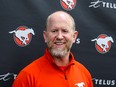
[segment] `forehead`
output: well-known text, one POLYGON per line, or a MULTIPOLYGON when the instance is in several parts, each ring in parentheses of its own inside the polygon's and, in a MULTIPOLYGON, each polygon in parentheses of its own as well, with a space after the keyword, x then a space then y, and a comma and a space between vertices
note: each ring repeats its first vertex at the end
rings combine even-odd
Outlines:
POLYGON ((68 14, 60 12, 59 13, 55 13, 49 16, 48 20, 47 23, 48 21, 47 26, 53 26, 55 25, 62 26, 60 25, 65 26, 70 26, 71 28, 72 24, 73 26, 71 18, 68 14))

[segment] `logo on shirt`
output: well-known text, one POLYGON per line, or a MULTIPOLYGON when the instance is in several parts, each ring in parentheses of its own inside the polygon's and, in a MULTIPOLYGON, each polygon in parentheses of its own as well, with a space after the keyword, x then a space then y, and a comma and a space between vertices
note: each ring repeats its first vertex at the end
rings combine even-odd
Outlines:
POLYGON ((32 28, 28 28, 27 26, 20 26, 15 30, 8 32, 10 33, 14 33, 13 38, 14 36, 14 40, 17 45, 22 47, 27 46, 30 42, 33 34, 34 36, 35 34, 32 28))
POLYGON ((69 11, 70 10, 74 9, 74 8, 76 5, 76 0, 60 0, 61 5, 64 9, 69 11))
POLYGON ((84 87, 85 85, 85 83, 83 82, 79 82, 81 83, 76 83, 75 86, 80 87, 84 87))
POLYGON ((111 47, 111 43, 114 43, 113 38, 110 36, 105 35, 107 34, 102 34, 100 35, 96 38, 91 40, 91 41, 95 41, 95 46, 98 52, 103 54, 108 52, 109 51, 111 47))

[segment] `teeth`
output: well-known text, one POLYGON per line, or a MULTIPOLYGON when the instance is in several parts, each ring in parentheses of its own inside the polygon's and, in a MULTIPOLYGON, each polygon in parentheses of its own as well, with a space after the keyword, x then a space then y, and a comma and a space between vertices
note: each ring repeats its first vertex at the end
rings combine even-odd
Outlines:
POLYGON ((55 42, 55 44, 63 44, 63 42, 55 42))
POLYGON ((64 44, 62 43, 55 43, 58 44, 64 44))

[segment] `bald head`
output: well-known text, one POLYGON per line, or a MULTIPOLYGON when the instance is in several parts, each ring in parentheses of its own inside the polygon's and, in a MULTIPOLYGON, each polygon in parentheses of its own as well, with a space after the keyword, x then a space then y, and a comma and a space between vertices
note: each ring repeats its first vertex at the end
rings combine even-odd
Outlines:
POLYGON ((68 21, 74 31, 75 29, 75 24, 74 20, 72 16, 66 12, 62 11, 57 11, 48 16, 46 23, 46 27, 48 27, 50 25, 51 21, 59 21, 59 22, 63 20, 67 20, 67 23, 68 21))
POLYGON ((78 35, 78 33, 79 32, 75 31, 75 24, 74 20, 71 15, 70 15, 67 13, 63 11, 58 11, 56 12, 55 12, 49 16, 48 15, 46 26, 47 24, 46 29, 47 30, 43 32, 44 39, 47 44, 48 48, 50 52, 54 58, 59 58, 61 59, 66 57, 67 58, 68 58, 70 51, 71 48, 73 43, 74 43, 78 35))

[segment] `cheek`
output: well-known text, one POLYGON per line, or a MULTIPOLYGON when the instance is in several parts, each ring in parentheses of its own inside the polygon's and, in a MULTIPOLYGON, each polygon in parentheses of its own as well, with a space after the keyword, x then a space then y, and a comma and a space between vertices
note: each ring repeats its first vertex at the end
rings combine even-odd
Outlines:
POLYGON ((53 42, 54 41, 54 37, 52 35, 48 35, 50 36, 47 36, 46 40, 47 38, 47 42, 53 42))
POLYGON ((46 34, 46 42, 47 42, 51 41, 53 37, 52 36, 51 34, 46 34))
POLYGON ((49 42, 50 41, 53 41, 54 37, 52 35, 48 37, 49 42))
POLYGON ((66 39, 67 39, 68 42, 72 42, 73 44, 74 39, 72 35, 68 35, 66 39))
POLYGON ((71 42, 74 43, 75 43, 76 38, 73 34, 71 37, 71 42))

